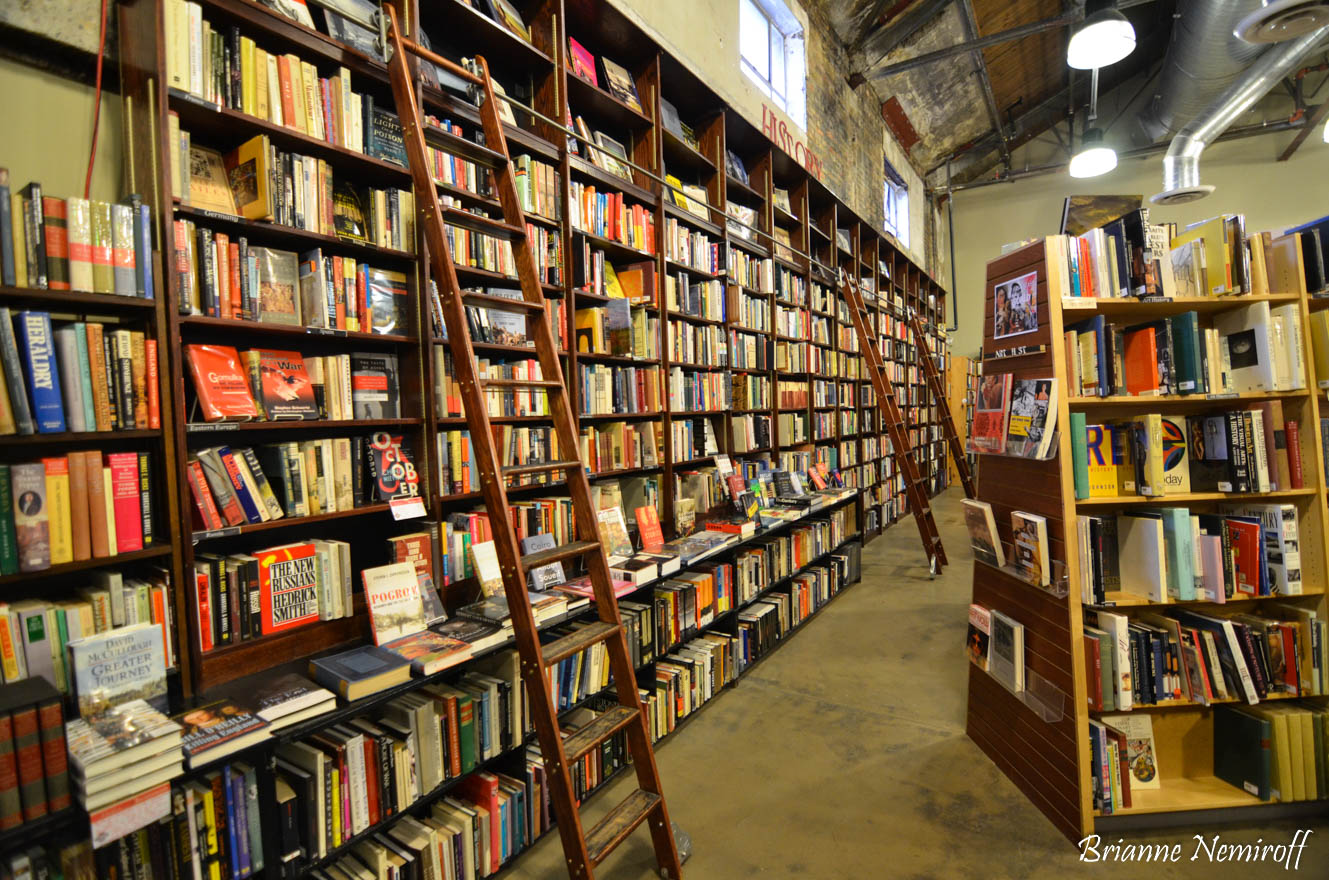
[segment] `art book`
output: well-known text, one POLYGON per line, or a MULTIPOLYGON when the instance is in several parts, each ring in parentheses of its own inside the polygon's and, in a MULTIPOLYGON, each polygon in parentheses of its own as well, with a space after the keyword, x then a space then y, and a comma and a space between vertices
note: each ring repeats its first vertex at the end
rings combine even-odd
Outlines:
POLYGON ((569 69, 573 74, 594 86, 598 86, 595 58, 587 49, 574 38, 569 37, 569 44, 568 63, 569 69))
POLYGON ((472 647, 467 642, 445 636, 429 630, 424 630, 405 635, 381 646, 411 663, 412 670, 416 675, 428 676, 469 659, 472 654, 472 647))
POLYGON ((1012 375, 1008 373, 983 375, 974 409, 969 446, 970 451, 983 454, 1002 454, 1006 451, 1007 429, 1009 402, 1012 386, 1012 375))
POLYGON ((314 390, 301 352, 257 349, 244 352, 253 393, 268 420, 317 420, 320 412, 315 402, 314 390))
POLYGON ((972 499, 962 499, 965 522, 975 559, 1000 568, 1005 562, 1002 544, 997 530, 991 505, 986 502, 972 499))
POLYGON ((414 566, 409 562, 402 562, 362 570, 365 597, 375 644, 380 645, 425 629, 425 613, 414 566))
POLYGON ((255 318, 261 322, 292 326, 303 326, 299 290, 299 259, 296 253, 271 248, 251 247, 249 252, 256 257, 258 269, 258 286, 255 318))
POLYGON ((351 393, 354 418, 358 420, 367 419, 392 419, 401 417, 398 372, 398 361, 396 355, 384 353, 352 353, 350 357, 351 363, 351 393))
POLYGON ((1040 379, 1019 379, 1013 381, 1007 431, 1006 454, 1039 459, 1046 457, 1053 437, 1056 419, 1056 384, 1052 378, 1040 379))
POLYGON ((1100 720, 1126 737, 1131 788, 1156 789, 1161 788, 1151 717, 1147 714, 1120 715, 1104 716, 1100 720))
POLYGON ((1045 587, 1050 584, 1050 564, 1048 556, 1048 538, 1047 525, 1045 517, 1020 511, 1011 512, 1014 563, 1019 577, 1036 586, 1045 587))
POLYGON ((981 605, 971 604, 969 608, 968 621, 968 631, 966 641, 966 652, 970 662, 986 672, 989 667, 989 648, 991 628, 991 612, 981 605))
POLYGON ((410 300, 410 290, 406 276, 402 272, 368 267, 366 271, 366 294, 369 313, 369 332, 376 334, 402 334, 408 331, 405 325, 409 314, 410 300))
POLYGON ((256 554, 259 577, 262 636, 286 631, 317 622, 319 618, 319 573, 316 547, 313 543, 301 543, 267 549, 256 554))
POLYGON ((997 285, 994 289, 994 310, 993 339, 1000 339, 1036 331, 1039 327, 1037 304, 1037 272, 1033 272, 997 285))
POLYGON ((112 707, 131 700, 143 700, 159 711, 167 709, 166 663, 162 629, 153 623, 139 623, 72 640, 67 647, 79 717, 91 718, 109 711, 112 707))

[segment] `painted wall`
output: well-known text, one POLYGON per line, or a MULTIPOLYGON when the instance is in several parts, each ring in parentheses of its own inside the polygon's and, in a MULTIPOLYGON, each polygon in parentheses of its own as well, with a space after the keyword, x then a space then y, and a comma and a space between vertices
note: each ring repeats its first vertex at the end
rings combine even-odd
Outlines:
MULTIPOLYGON (((986 263, 1000 255, 1001 245, 1059 232, 1064 197, 1070 194, 1133 194, 1147 198, 1161 189, 1162 154, 1124 162, 1111 174, 1087 181, 1074 180, 1062 172, 958 192, 955 196, 955 253, 959 328, 952 335, 954 352, 970 356, 981 348, 986 263)), ((1329 213, 1329 149, 1316 130, 1287 163, 1275 160, 1296 133, 1292 132, 1215 144, 1201 158, 1201 181, 1218 187, 1207 199, 1175 207, 1150 209, 1156 222, 1176 222, 1181 226, 1222 213, 1245 213, 1248 231, 1279 230, 1329 213)))
MULTIPOLYGON (((823 160, 823 182, 859 214, 881 230, 883 209, 884 157, 906 178, 910 189, 910 252, 922 264, 928 210, 922 179, 890 135, 880 114, 880 101, 868 85, 852 90, 847 86, 848 64, 829 24, 815 2, 805 5, 789 0, 790 9, 806 26, 806 54, 808 70, 807 132, 801 131, 787 115, 777 114, 823 160)), ((718 93, 731 106, 760 129, 767 97, 741 72, 739 57, 739 12, 737 0, 609 0, 718 93)))
MULTIPOLYGON (((15 191, 33 180, 41 182, 44 194, 60 197, 82 196, 92 129, 94 89, 88 86, 0 58, 0 90, 4 95, 4 117, 10 124, 0 125, 0 163, 9 169, 11 186, 15 191), (39 127, 11 123, 16 120, 39 120, 39 127), (34 131, 45 131, 45 136, 34 136, 34 131)), ((114 201, 126 194, 123 185, 123 159, 120 96, 104 92, 97 155, 90 195, 95 199, 114 201)))

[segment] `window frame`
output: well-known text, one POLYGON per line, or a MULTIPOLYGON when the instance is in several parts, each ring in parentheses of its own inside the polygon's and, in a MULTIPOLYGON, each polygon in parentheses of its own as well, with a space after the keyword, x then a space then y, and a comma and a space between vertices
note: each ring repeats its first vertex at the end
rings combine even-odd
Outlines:
POLYGON ((884 163, 883 205, 883 224, 886 230, 892 234, 901 245, 909 247, 909 228, 910 219, 909 210, 909 187, 903 177, 891 165, 887 159, 884 163))
POLYGON ((739 19, 739 64, 745 75, 780 109, 791 116, 801 129, 806 127, 806 53, 794 44, 804 40, 804 30, 783 0, 740 0, 739 19), (744 51, 743 30, 751 16, 745 6, 764 22, 766 33, 762 42, 767 53, 763 61, 764 71, 744 51), (782 25, 775 13, 769 8, 771 4, 780 4, 787 19, 795 25, 782 25), (798 81, 795 88, 791 87, 791 70, 798 81), (803 96, 799 101, 795 91, 803 96))

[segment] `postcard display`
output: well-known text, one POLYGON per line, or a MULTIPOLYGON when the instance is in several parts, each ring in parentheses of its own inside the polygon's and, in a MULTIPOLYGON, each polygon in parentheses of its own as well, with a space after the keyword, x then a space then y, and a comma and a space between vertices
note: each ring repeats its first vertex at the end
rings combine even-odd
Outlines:
MULTIPOLYGON (((1007 563, 1003 568, 975 561, 972 603, 1023 625, 1024 690, 1015 693, 977 663, 970 663, 967 733, 1070 841, 1089 835, 1196 821, 1197 811, 1248 811, 1253 822, 1290 811, 1324 810, 1324 802, 1267 803, 1216 778, 1213 763, 1213 707, 1185 701, 1135 707, 1132 715, 1152 723, 1159 786, 1136 792, 1134 806, 1103 816, 1093 805, 1090 718, 1102 716, 1092 711, 1086 675, 1085 621, 1096 609, 1082 604, 1079 583, 1083 564, 1076 535, 1076 516, 1127 511, 1149 505, 1183 504, 1194 512, 1211 512, 1224 503, 1271 500, 1267 497, 1216 493, 1076 499, 1069 413, 1086 412, 1090 420, 1125 419, 1144 412, 1189 413, 1224 408, 1223 396, 1085 397, 1068 394, 1064 327, 1101 314, 1125 323, 1151 321, 1192 309, 1215 314, 1259 300, 1298 303, 1303 326, 1310 326, 1305 288, 1255 295, 1148 302, 1132 298, 1072 299, 1064 262, 1046 258, 1050 240, 1040 240, 987 263, 983 379, 1009 373, 1017 387, 1021 380, 1053 378, 1056 433, 1044 458, 979 452, 978 500, 990 504, 1007 563), (1013 558, 1012 510, 1046 518, 1050 586, 1038 587, 1017 576, 1013 558)), ((1324 466, 1316 430, 1299 432, 1305 487, 1267 494, 1296 506, 1300 522, 1304 593, 1290 598, 1324 616, 1325 546, 1324 466)), ((1316 394, 1304 391, 1238 395, 1243 399, 1281 399, 1288 418, 1307 426, 1320 424, 1316 394)), ((1113 612, 1154 611, 1171 603, 1156 603, 1127 593, 1112 593, 1107 600, 1113 612)), ((1268 607, 1250 599, 1228 611, 1259 613, 1268 607)), ((983 388, 976 389, 974 434, 979 436, 983 388)), ((1311 364, 1309 339, 1303 360, 1311 364)))

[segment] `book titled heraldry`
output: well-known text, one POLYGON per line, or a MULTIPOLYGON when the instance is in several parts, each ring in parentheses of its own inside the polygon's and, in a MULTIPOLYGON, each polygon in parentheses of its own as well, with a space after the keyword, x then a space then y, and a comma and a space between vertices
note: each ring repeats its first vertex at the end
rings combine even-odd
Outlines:
POLYGON ((79 713, 82 718, 92 717, 128 700, 143 700, 160 711, 166 710, 167 692, 165 673, 166 664, 162 628, 152 623, 141 623, 70 641, 67 646, 70 657, 79 713))

